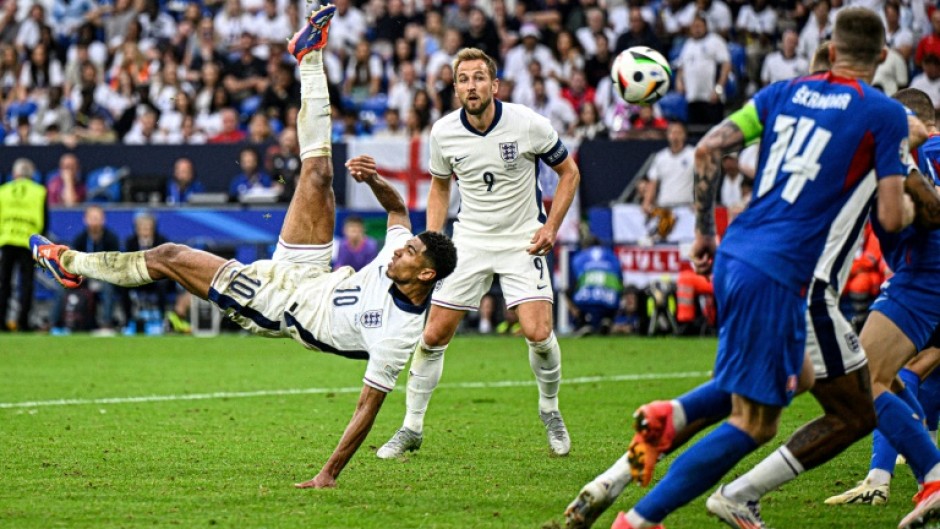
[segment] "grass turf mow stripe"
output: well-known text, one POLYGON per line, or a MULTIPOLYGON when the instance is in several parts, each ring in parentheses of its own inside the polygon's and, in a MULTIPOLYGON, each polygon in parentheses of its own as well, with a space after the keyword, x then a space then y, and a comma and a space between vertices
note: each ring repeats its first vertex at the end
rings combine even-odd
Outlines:
MULTIPOLYGON (((0 409, 8 409, 99 404, 118 404, 240 398, 338 393, 359 393, 362 389, 360 385, 356 387, 322 388, 305 388, 249 391, 245 392, 222 392, 176 395, 158 395, 131 397, 118 397, 91 399, 64 399, 0 403, 0 409)), ((579 377, 561 380, 566 385, 647 380, 668 380, 709 377, 711 373, 707 371, 691 371, 689 372, 633 374, 579 377)), ((443 389, 481 389, 536 386, 535 380, 511 381, 444 383, 438 386, 443 389)))

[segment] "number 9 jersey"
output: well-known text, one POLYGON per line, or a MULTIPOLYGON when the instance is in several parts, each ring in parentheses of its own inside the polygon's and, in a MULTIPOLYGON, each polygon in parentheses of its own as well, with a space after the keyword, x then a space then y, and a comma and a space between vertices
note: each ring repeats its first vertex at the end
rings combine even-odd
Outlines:
POLYGON ((569 155, 548 119, 521 105, 501 102, 494 98, 495 116, 489 128, 482 133, 471 126, 463 109, 452 112, 440 119, 433 125, 430 137, 430 155, 429 170, 434 177, 448 179, 455 175, 461 198, 461 204, 454 230, 454 239, 464 236, 485 238, 491 247, 513 245, 524 239, 526 244, 546 220, 538 180, 539 160, 545 161, 549 166, 555 166, 569 155))
POLYGON ((753 196, 749 206, 729 227, 718 251, 750 264, 760 270, 768 271, 780 283, 800 291, 807 286, 824 247, 831 224, 845 208, 858 208, 858 213, 849 222, 856 222, 866 211, 876 186, 867 194, 852 193, 873 169, 877 179, 908 174, 905 165, 909 155, 907 118, 903 106, 863 82, 836 76, 828 72, 773 84, 757 93, 751 102, 728 118, 742 130, 746 143, 760 137, 760 161, 755 178, 753 196))

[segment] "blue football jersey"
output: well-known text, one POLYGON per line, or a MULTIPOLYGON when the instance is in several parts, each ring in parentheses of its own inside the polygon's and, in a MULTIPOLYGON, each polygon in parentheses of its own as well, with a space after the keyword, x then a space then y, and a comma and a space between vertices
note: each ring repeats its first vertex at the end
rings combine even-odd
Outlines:
POLYGON ((852 192, 873 169, 878 179, 906 174, 901 156, 906 157, 908 128, 905 110, 902 105, 862 82, 825 73, 776 83, 758 92, 752 101, 762 128, 759 160, 751 204, 729 227, 718 251, 750 264, 785 285, 800 290, 807 286, 822 252, 830 226, 847 205, 859 210, 858 216, 864 216, 864 206, 871 199, 852 192))
POLYGON ((614 309, 618 307, 623 286, 621 265, 616 255, 609 249, 601 247, 591 247, 578 252, 572 260, 571 267, 575 288, 573 300, 577 305, 590 306, 598 306, 614 309))
MULTIPOLYGON (((880 243, 884 259, 894 273, 906 271, 940 271, 940 230, 931 231, 912 225, 897 233, 888 233, 881 227, 876 215, 872 214, 872 224, 880 243)), ((920 171, 936 185, 940 185, 940 135, 933 135, 916 152, 917 164, 920 171)))

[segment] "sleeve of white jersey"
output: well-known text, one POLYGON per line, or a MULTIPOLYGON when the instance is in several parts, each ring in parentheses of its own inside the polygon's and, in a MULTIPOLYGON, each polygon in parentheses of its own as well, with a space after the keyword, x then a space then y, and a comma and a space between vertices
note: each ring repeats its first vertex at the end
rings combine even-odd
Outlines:
POLYGON ((398 376, 404 368, 417 343, 413 340, 409 340, 405 337, 387 337, 369 346, 369 358, 363 379, 363 383, 377 390, 388 393, 394 389, 398 376))
POLYGON ((437 137, 438 136, 433 129, 430 138, 430 152, 429 171, 435 178, 444 178, 449 179, 453 173, 453 169, 451 164, 444 156, 441 150, 437 137))
POLYGON ((550 166, 553 167, 564 161, 568 156, 568 152, 561 140, 548 119, 533 112, 533 116, 529 121, 529 137, 530 143, 536 156, 550 166))

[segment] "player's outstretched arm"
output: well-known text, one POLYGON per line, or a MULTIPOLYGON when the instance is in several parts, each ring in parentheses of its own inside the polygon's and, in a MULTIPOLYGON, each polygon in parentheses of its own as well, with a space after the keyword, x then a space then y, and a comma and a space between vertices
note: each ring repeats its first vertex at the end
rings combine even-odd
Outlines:
POLYGON ((696 234, 692 249, 692 261, 696 271, 701 274, 707 274, 711 271, 712 261, 717 247, 714 210, 720 174, 721 158, 725 152, 738 151, 744 146, 745 136, 738 124, 730 118, 711 129, 698 143, 695 150, 694 175, 694 208, 696 223, 696 234))
POLYGON ((296 488, 331 488, 336 486, 336 479, 366 438, 383 403, 387 394, 369 386, 364 386, 352 418, 347 426, 339 443, 326 463, 316 477, 305 482, 296 484, 296 488))
POLYGON ((433 177, 428 196, 428 200, 426 214, 426 226, 428 231, 443 232, 449 209, 451 190, 451 179, 447 178, 433 177))
POLYGON ((913 169, 905 179, 904 188, 905 192, 909 195, 913 202, 916 214, 915 221, 918 225, 926 229, 932 230, 940 228, 940 194, 935 186, 919 170, 913 169))
POLYGON ((553 167, 559 176, 559 181, 553 201, 551 211, 543 227, 538 230, 530 241, 532 245, 527 252, 532 255, 544 255, 550 252, 556 241, 558 231, 569 209, 580 182, 580 173, 576 163, 570 155, 553 167))
POLYGON ((411 231, 411 223, 407 207, 401 196, 385 179, 378 175, 375 160, 367 155, 361 155, 347 161, 346 166, 352 176, 356 181, 368 185, 379 202, 388 214, 388 226, 401 225, 411 231))

